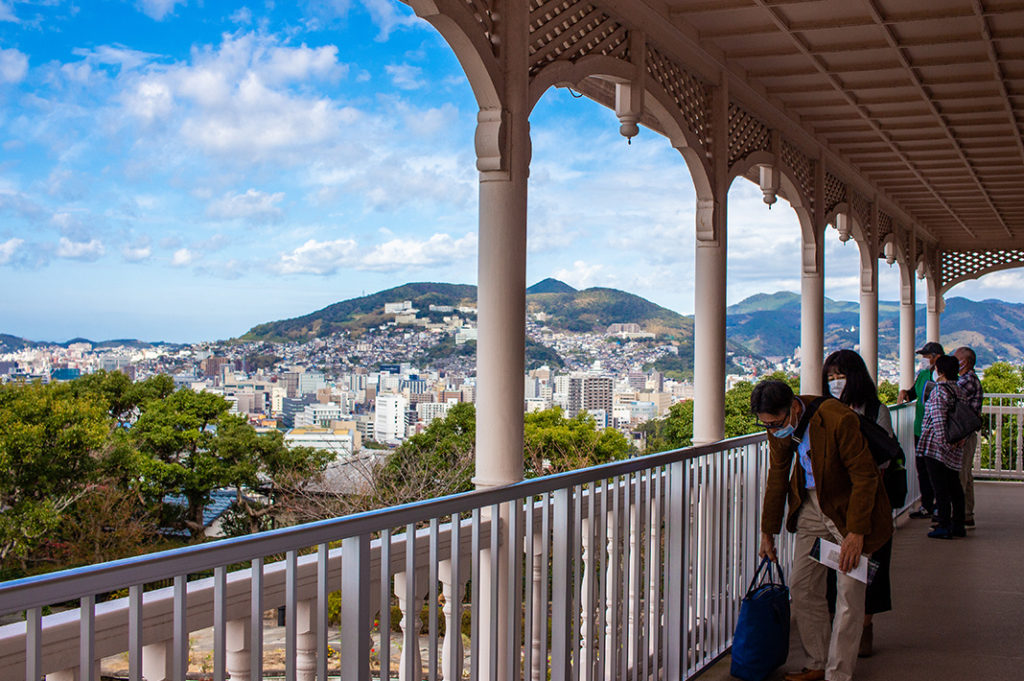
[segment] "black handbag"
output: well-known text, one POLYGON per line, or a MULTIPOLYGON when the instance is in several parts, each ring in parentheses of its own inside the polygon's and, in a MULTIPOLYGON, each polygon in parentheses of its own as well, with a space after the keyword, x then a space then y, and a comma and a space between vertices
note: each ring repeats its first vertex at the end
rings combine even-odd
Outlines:
POLYGON ((742 601, 732 645, 731 675, 745 681, 762 681, 787 660, 789 649, 790 621, 790 594, 783 577, 781 566, 764 557, 758 567, 742 601), (774 581, 772 565, 777 569, 778 582, 774 581))
POLYGON ((960 442, 974 432, 979 430, 982 426, 981 416, 966 402, 957 398, 955 390, 948 386, 947 393, 950 399, 950 405, 947 412, 946 429, 946 441, 952 444, 960 442))

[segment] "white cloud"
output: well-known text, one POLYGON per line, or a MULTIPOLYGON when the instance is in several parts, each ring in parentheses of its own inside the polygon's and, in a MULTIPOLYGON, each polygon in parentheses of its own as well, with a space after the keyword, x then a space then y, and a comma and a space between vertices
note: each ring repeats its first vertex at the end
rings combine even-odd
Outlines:
POLYGON ((0 21, 4 21, 16 23, 20 23, 15 14, 12 2, 8 2, 4 0, 0 0, 0 21))
POLYGON ((605 265, 596 263, 587 263, 581 260, 575 260, 571 269, 559 269, 554 273, 554 277, 579 289, 584 289, 595 285, 610 286, 614 285, 615 277, 607 275, 605 265))
POLYGON ((400 65, 385 65, 385 72, 390 76, 393 84, 397 87, 404 90, 415 90, 423 87, 427 84, 422 78, 422 69, 416 66, 405 64, 400 65))
POLYGON ((347 66, 339 63, 337 59, 337 46, 331 45, 311 49, 304 44, 296 48, 275 47, 267 51, 265 62, 260 69, 260 75, 268 84, 278 84, 293 81, 303 81, 310 78, 325 79, 334 79, 344 76, 348 70, 347 66))
POLYGON ((0 265, 5 265, 11 263, 16 252, 23 243, 24 245, 24 240, 17 238, 12 238, 0 244, 0 265))
POLYGON ((125 245, 122 249, 122 255, 125 261, 130 262, 141 262, 149 259, 152 254, 152 249, 145 239, 133 245, 125 245))
POLYGON ((194 261, 195 257, 193 253, 188 248, 180 248, 173 253, 171 261, 171 265, 175 267, 182 267, 190 265, 194 261))
POLYGON ((376 39, 380 41, 386 41, 392 31, 398 28, 407 28, 417 26, 425 26, 426 22, 419 19, 406 5, 386 0, 363 0, 363 4, 380 31, 376 39))
POLYGON ((102 243, 96 239, 92 239, 88 241, 73 241, 65 237, 61 237, 59 241, 56 253, 58 257, 88 261, 93 261, 104 255, 105 249, 102 243))
POLYGON ((93 64, 117 65, 124 70, 133 70, 158 58, 158 54, 140 51, 118 45, 103 45, 92 49, 76 48, 72 50, 73 54, 83 57, 86 63, 93 64))
POLYGON ((253 19, 252 11, 247 7, 242 7, 231 14, 229 18, 233 23, 247 25, 251 24, 253 19))
POLYGON ((284 192, 269 194, 252 189, 248 189, 244 194, 226 194, 222 197, 210 203, 207 209, 207 215, 212 218, 225 220, 236 219, 243 219, 256 223, 271 223, 280 221, 284 215, 278 205, 284 198, 284 192))
POLYGON ((156 21, 162 21, 168 14, 173 12, 176 5, 180 4, 185 5, 188 0, 139 0, 138 5, 139 9, 145 14, 156 21))
MULTIPOLYGON (((9 49, 0 49, 0 84, 5 83, 16 83, 23 80, 28 70, 28 56, 13 47, 9 49)), ((0 4, 0 21, 3 17, 3 6, 0 4)))
POLYGON ((393 239, 374 248, 361 260, 360 268, 384 271, 396 270, 405 267, 421 267, 447 263, 476 255, 477 237, 475 233, 469 233, 458 239, 453 239, 450 235, 437 233, 425 241, 413 239, 393 239))
POLYGON ((289 253, 281 253, 279 262, 274 267, 280 274, 310 274, 323 275, 332 274, 342 267, 351 264, 357 251, 357 245, 355 241, 350 239, 343 239, 331 241, 319 241, 311 239, 289 253))

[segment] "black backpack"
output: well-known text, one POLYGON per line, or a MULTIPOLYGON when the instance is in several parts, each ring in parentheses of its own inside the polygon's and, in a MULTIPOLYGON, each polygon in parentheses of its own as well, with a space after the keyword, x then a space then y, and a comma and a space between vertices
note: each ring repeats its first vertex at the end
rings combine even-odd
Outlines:
MULTIPOLYGON (((876 423, 879 405, 868 406, 872 414, 858 414, 861 434, 865 439, 877 466, 881 467, 887 465, 883 472, 883 483, 892 508, 901 508, 907 496, 907 479, 905 465, 906 459, 901 446, 897 439, 876 423)), ((830 396, 823 396, 815 399, 806 407, 792 438, 798 444, 802 439, 810 418, 824 400, 835 399, 830 396)))

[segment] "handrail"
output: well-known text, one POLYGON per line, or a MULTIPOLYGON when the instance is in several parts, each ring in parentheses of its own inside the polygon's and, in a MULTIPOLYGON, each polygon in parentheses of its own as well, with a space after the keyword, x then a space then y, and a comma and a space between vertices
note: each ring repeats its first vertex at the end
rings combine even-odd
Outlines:
POLYGON ((710 444, 673 450, 527 480, 492 489, 472 491, 275 530, 70 569, 0 583, 0 616, 79 597, 82 592, 101 593, 118 590, 129 584, 162 580, 186 573, 195 573, 261 556, 281 554, 298 546, 307 547, 402 526, 426 518, 455 514, 610 478, 700 457, 709 453, 741 447, 764 440, 767 435, 760 433, 741 436, 710 444))

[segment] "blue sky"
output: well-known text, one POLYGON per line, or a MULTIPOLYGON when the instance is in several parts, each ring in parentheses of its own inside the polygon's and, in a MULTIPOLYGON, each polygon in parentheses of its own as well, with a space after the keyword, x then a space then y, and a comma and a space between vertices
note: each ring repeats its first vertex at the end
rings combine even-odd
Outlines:
MULTIPOLYGON (((334 302, 413 281, 476 283, 477 177, 473 147, 476 105, 457 60, 435 30, 396 0, 350 0, 246 3, 185 0, 0 0, 0 291, 0 331, 36 340, 65 340, 72 337, 194 341, 233 338, 257 323, 305 314, 334 302)), ((578 287, 609 286, 633 292, 684 314, 693 312, 694 195, 684 163, 666 140, 646 129, 627 146, 612 112, 560 89, 545 94, 531 117, 533 152, 530 185, 528 282, 554 276, 578 287)), ((795 216, 782 201, 769 212, 754 186, 739 180, 730 192, 730 303, 760 291, 799 290, 798 231, 795 216)), ((857 300, 856 245, 842 245, 830 229, 825 292, 835 299, 857 300)), ((956 287, 951 294, 1021 300, 1022 280, 1012 271, 956 287)), ((882 299, 898 299, 895 271, 882 265, 882 299)))

